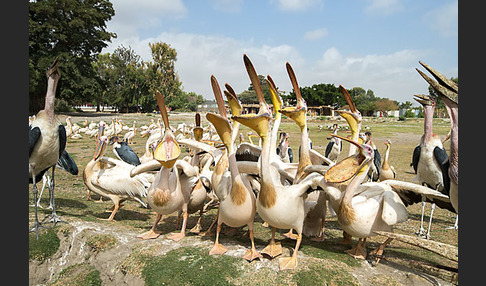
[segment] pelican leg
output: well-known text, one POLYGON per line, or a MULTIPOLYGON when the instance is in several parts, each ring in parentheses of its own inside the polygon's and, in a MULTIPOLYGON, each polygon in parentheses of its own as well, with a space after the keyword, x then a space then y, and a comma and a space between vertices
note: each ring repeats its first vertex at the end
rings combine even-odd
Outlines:
POLYGON ((213 221, 210 226, 207 230, 201 233, 199 233, 199 236, 205 236, 210 234, 212 229, 214 225, 218 220, 219 210, 219 209, 218 207, 217 213, 214 220, 213 221))
POLYGON ((161 214, 157 214, 157 217, 151 229, 148 231, 137 236, 137 238, 140 238, 144 240, 149 239, 155 239, 159 237, 161 233, 155 231, 157 225, 162 217, 162 215, 161 214))
POLYGON ((352 241, 352 236, 347 233, 347 232, 343 230, 343 238, 341 242, 341 244, 346 245, 351 245, 352 241))
POLYGON ((312 241, 316 241, 319 242, 324 241, 325 235, 324 236, 325 224, 325 219, 322 219, 321 224, 321 234, 319 236, 311 238, 312 241))
POLYGON ((273 258, 281 254, 282 252, 282 247, 280 241, 279 243, 275 243, 275 240, 274 240, 276 228, 274 227, 272 227, 272 235, 270 243, 261 251, 261 253, 266 254, 273 258))
POLYGON ((220 222, 218 222, 216 233, 216 237, 214 246, 212 248, 209 253, 209 255, 221 255, 228 251, 227 250, 223 245, 219 243, 219 236, 221 229, 222 223, 220 222))
POLYGON ((180 233, 175 233, 170 235, 168 238, 172 240, 177 242, 178 241, 185 237, 185 231, 187 223, 188 214, 187 211, 184 211, 183 214, 183 222, 182 227, 180 233))
POLYGON ((298 235, 297 235, 293 233, 293 229, 290 229, 287 233, 283 234, 284 237, 295 240, 298 238, 298 235))
POLYGON ((196 224, 190 231, 192 233, 194 233, 199 234, 201 230, 201 224, 200 224, 204 211, 203 213, 203 208, 201 208, 199 212, 199 216, 198 220, 196 224))
POLYGON ((344 251, 356 259, 366 259, 367 254, 365 245, 366 239, 367 238, 359 238, 357 245, 354 248, 344 251))
POLYGON ((114 217, 118 210, 120 206, 120 201, 117 199, 113 200, 114 204, 113 210, 110 216, 106 219, 102 219, 102 220, 109 221, 114 221, 114 217))
POLYGON ((394 239, 392 238, 387 238, 387 240, 383 243, 381 244, 369 254, 374 257, 375 257, 375 259, 372 263, 372 266, 376 266, 379 262, 383 255, 384 248, 394 239))
POLYGON ((296 244, 295 249, 291 257, 280 258, 279 261, 279 271, 281 270, 285 270, 289 269, 291 270, 296 268, 297 264, 297 256, 298 252, 302 239, 302 233, 298 233, 300 234, 297 234, 297 240, 296 244))
POLYGON ((251 261, 257 258, 263 258, 263 256, 256 250, 254 242, 254 237, 253 224, 249 224, 248 226, 249 230, 249 234, 251 242, 251 249, 247 250, 247 251, 243 257, 243 259, 245 259, 249 261, 251 261))

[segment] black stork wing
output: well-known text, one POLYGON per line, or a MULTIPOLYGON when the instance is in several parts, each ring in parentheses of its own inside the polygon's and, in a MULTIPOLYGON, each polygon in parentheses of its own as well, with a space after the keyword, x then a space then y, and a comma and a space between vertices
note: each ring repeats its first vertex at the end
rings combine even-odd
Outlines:
POLYGON ((412 164, 411 164, 415 172, 416 175, 417 173, 418 164, 421 152, 421 147, 422 146, 418 145, 414 148, 412 159, 412 164))
POLYGON ((33 129, 30 125, 29 128, 29 158, 31 154, 41 134, 41 131, 39 127, 34 127, 33 129))

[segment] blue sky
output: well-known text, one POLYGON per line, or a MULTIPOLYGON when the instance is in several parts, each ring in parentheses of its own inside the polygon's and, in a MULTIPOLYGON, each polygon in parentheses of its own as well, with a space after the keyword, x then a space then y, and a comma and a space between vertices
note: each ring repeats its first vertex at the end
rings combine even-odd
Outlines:
POLYGON ((287 60, 292 66, 301 87, 321 83, 341 84, 348 89, 358 86, 375 91, 375 96, 388 98, 402 102, 409 101, 414 102, 412 94, 427 93, 427 84, 415 70, 420 60, 430 65, 448 77, 458 77, 458 0, 430 0, 426 1, 404 0, 266 0, 260 1, 220 0, 185 1, 181 0, 136 0, 112 0, 116 14, 107 25, 109 31, 117 33, 118 37, 101 52, 111 52, 120 45, 129 46, 146 61, 152 60, 148 44, 160 41, 168 43, 177 51, 176 69, 185 91, 198 93, 209 99, 214 99, 209 78, 213 73, 222 86, 227 82, 239 93, 248 88, 250 82, 243 64, 243 53, 247 54, 252 61, 258 74, 271 75, 280 90, 290 92, 291 86, 285 67, 287 60))

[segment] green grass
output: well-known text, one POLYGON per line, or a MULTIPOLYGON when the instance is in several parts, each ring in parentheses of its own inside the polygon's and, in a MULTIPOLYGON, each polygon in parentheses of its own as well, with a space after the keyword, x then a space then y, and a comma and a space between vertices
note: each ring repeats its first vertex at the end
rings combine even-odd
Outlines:
POLYGON ((59 248, 60 244, 60 240, 57 235, 57 228, 51 228, 44 230, 39 231, 39 237, 38 241, 34 232, 29 233, 29 259, 33 260, 44 261, 49 258, 55 253, 56 253, 59 248))
MULTIPOLYGON (((342 285, 335 277, 349 275, 350 271, 360 267, 361 263, 343 252, 350 247, 339 244, 342 232, 335 218, 329 218, 326 224, 326 239, 322 242, 314 242, 305 236, 299 251, 307 257, 300 260, 296 270, 278 272, 266 265, 256 269, 255 262, 249 263, 240 258, 227 255, 214 257, 207 254, 210 249, 192 248, 181 248, 162 256, 156 256, 162 246, 156 243, 148 245, 143 243, 135 245, 131 255, 119 262, 118 269, 123 272, 145 277, 147 285, 153 285, 165 279, 175 285, 196 285, 202 281, 214 285, 216 280, 223 284, 244 285, 294 285, 315 284, 325 280, 328 285, 342 285), (316 264, 333 265, 339 268, 339 275, 326 268, 310 266, 308 261, 316 264), (200 271, 197 267, 202 267, 209 272, 200 271), (179 260, 185 255, 185 260, 179 260)), ((56 169, 56 212, 67 222, 85 221, 116 225, 121 229, 141 233, 147 231, 153 224, 155 217, 153 210, 141 208, 139 203, 126 201, 115 216, 115 222, 101 221, 110 215, 105 211, 114 205, 106 197, 102 203, 97 203, 99 196, 92 193, 92 200, 88 202, 82 175, 84 167, 92 158, 95 146, 94 139, 86 136, 78 140, 68 139, 66 150, 75 158, 80 173, 76 176, 56 169)), ((363 129, 368 126, 373 134, 373 140, 383 156, 385 148, 383 142, 387 139, 392 139, 392 148, 390 154, 390 161, 397 171, 399 180, 411 181, 414 175, 410 166, 413 149, 418 142, 423 131, 423 119, 408 119, 404 121, 375 119, 366 119, 363 123, 363 129)), ((409 260, 416 260, 444 265, 450 265, 449 261, 413 246, 403 245, 394 241, 384 250, 385 262, 387 255, 394 263, 409 266, 409 260)), ((33 233, 29 233, 29 258, 42 261, 51 257, 59 249, 59 240, 56 235, 56 231, 63 231, 57 227, 53 229, 41 230, 38 242, 33 233)), ((431 233, 434 240, 458 246, 458 231, 444 229, 454 223, 455 216, 448 211, 436 207, 431 233)), ((337 121, 342 127, 346 126, 345 120, 307 120, 314 148, 319 152, 324 153, 329 131, 324 127, 337 121), (324 125, 323 129, 319 130, 318 125, 324 125)), ((111 122, 111 117, 117 116, 130 126, 133 120, 137 120, 137 127, 150 123, 150 119, 157 119, 161 115, 135 114, 112 114, 102 117, 88 117, 88 120, 111 122)), ((409 220, 396 226, 395 232, 410 235, 419 228, 421 204, 408 206, 409 220)), ((281 130, 290 133, 290 144, 294 152, 294 162, 298 161, 298 148, 300 144, 300 136, 298 128, 291 120, 285 119, 280 126, 281 130)), ((232 237, 228 236, 223 232, 227 229, 224 225, 220 240, 223 245, 234 244, 249 248, 250 244, 245 227, 232 237)), ((267 245, 271 235, 271 230, 261 226, 263 220, 257 215, 255 219, 255 242, 260 249, 267 245)), ((162 237, 179 230, 175 223, 177 217, 173 214, 163 218, 156 229, 162 231, 162 237)), ((101 251, 113 246, 114 238, 95 236, 87 238, 92 247, 101 251)), ((444 137, 450 129, 450 123, 441 119, 434 119, 434 132, 444 137)), ((144 153, 146 139, 138 134, 131 146, 140 157, 144 153)), ((281 235, 288 230, 277 230, 276 240, 281 242, 283 247, 292 251, 295 246, 295 241, 286 239, 281 235)), ((171 125, 182 122, 190 123, 194 122, 194 116, 171 114, 171 125)), ((203 216, 202 223, 203 231, 208 228, 217 211, 213 209, 203 216)), ((377 236, 367 240, 367 248, 369 252, 386 238, 377 236)), ((189 216, 187 230, 193 227, 197 219, 197 214, 189 216)), ((49 215, 51 210, 38 208, 40 220, 49 215)), ((49 203, 46 189, 40 204, 46 207, 49 203)), ((33 225, 34 207, 29 207, 29 225, 33 225)), ((84 120, 84 115, 72 116, 74 123, 84 120)), ((241 125, 240 131, 247 139, 248 128, 241 125)), ((340 159, 345 158, 349 144, 345 144, 340 159)), ((212 235, 201 239, 214 242, 214 228, 212 235)), ((29 190, 29 205, 33 201, 32 186, 29 190)), ((202 113, 202 126, 207 126, 208 122, 202 113)), ((342 129, 338 134, 345 136, 350 135, 342 129)), ((109 148, 106 156, 115 157, 109 148)), ((350 277, 345 285, 353 285, 350 277)), ((426 221, 431 208, 427 206, 426 221)), ((272 266, 278 264, 277 260, 271 260, 272 266)), ((65 234, 71 232, 66 225, 65 234)), ((445 149, 449 148, 446 142, 445 149)))
POLYGON ((180 248, 169 252, 165 255, 160 257, 151 257, 143 269, 142 274, 147 285, 232 285, 227 281, 237 273, 236 263, 240 261, 240 259, 225 255, 219 256, 209 256, 206 249, 194 247, 188 247, 186 248, 180 248))
POLYGON ((62 270, 59 275, 58 279, 51 285, 54 286, 97 286, 102 285, 102 281, 100 277, 100 272, 91 265, 87 263, 80 263, 68 267, 62 270))
POLYGON ((298 272, 293 275, 292 280, 298 285, 320 285, 324 286, 331 285, 341 285, 345 286, 350 285, 360 285, 357 279, 344 267, 338 263, 326 261, 328 263, 323 263, 320 261, 316 261, 316 263, 310 264, 307 269, 304 269, 298 272))
POLYGON ((118 241, 114 236, 105 234, 96 234, 98 235, 93 235, 88 238, 86 242, 87 245, 91 247, 94 251, 99 252, 113 247, 117 245, 118 241))

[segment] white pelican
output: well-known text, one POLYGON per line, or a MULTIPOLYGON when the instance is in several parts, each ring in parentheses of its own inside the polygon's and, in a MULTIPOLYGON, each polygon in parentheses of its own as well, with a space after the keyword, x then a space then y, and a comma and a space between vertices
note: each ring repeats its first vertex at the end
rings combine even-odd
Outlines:
POLYGON ((133 125, 132 130, 128 131, 125 135, 124 134, 123 141, 128 143, 129 144, 133 143, 133 138, 135 137, 136 133, 136 121, 133 121, 133 125))
POLYGON ((387 180, 390 179, 395 179, 396 177, 396 172, 393 166, 389 164, 389 159, 391 146, 391 142, 388 138, 384 143, 386 147, 385 155, 384 156, 380 174, 379 179, 381 181, 387 180))
MULTIPOLYGON (((366 179, 370 166, 373 162, 374 151, 370 145, 360 144, 346 138, 340 137, 358 147, 360 151, 355 155, 350 156, 331 167, 325 174, 325 178, 321 186, 328 195, 338 217, 338 222, 345 231, 352 236, 359 238, 358 245, 345 252, 356 258, 365 259, 367 255, 365 245, 366 238, 375 235, 374 231, 382 231, 391 232, 394 224, 407 220, 408 215, 406 205, 419 201, 416 197, 423 196, 430 198, 441 199, 447 201, 448 197, 432 189, 416 184, 392 180, 377 182, 361 183, 366 179), (344 193, 335 184, 350 180, 344 193)), ((378 263, 384 248, 393 239, 389 238, 372 252, 377 258, 374 264, 378 263)))
MULTIPOLYGON (((227 118, 221 91, 215 77, 211 75, 211 82, 214 93, 221 115, 209 112, 206 114, 206 118, 212 123, 216 130, 227 151, 228 170, 223 173, 219 182, 214 191, 218 197, 220 202, 218 210, 217 228, 215 244, 208 254, 223 254, 228 250, 219 243, 219 236, 223 222, 230 227, 239 227, 247 225, 251 242, 251 249, 248 250, 242 258, 250 261, 263 256, 255 249, 253 227, 256 210, 256 198, 249 180, 242 177, 246 176, 239 172, 235 154, 234 142, 238 133, 239 127, 239 123, 234 121, 232 126, 227 118)), ((237 116, 241 114, 242 107, 235 95, 225 91, 231 110, 232 114, 237 116)))
MULTIPOLYGON (((64 127, 55 116, 54 111, 54 107, 55 95, 57 84, 61 75, 58 66, 58 59, 56 58, 51 66, 47 69, 46 73, 48 82, 44 109, 38 112, 29 128, 29 183, 33 183, 33 189, 35 208, 35 221, 33 226, 29 231, 35 231, 38 239, 39 227, 43 227, 38 219, 37 212, 37 196, 38 190, 36 184, 51 167, 52 169, 51 183, 49 184, 52 195, 52 200, 54 203, 54 173, 56 164, 65 148, 66 144, 66 131, 64 127)), ((54 204, 50 218, 54 225, 62 220, 56 214, 54 204)))
POLYGON ((248 114, 237 116, 231 118, 252 129, 260 136, 262 143, 262 149, 260 163, 261 181, 261 185, 256 204, 258 214, 272 227, 272 238, 269 245, 262 250, 262 252, 274 257, 282 252, 281 245, 277 245, 274 240, 275 228, 288 229, 294 229, 297 233, 297 239, 295 249, 291 257, 279 258, 279 270, 290 269, 294 269, 297 265, 297 255, 302 239, 302 231, 305 214, 305 199, 308 190, 317 188, 317 181, 323 177, 317 174, 313 174, 308 176, 300 183, 287 186, 281 184, 279 171, 270 164, 271 154, 275 152, 275 146, 270 145, 270 139, 269 132, 272 119, 269 113, 269 109, 265 108, 263 96, 259 82, 254 77, 256 73, 248 57, 244 54, 244 62, 258 96, 260 104, 260 114, 248 114))
POLYGON ((157 90, 156 95, 158 106, 164 122, 165 129, 164 136, 154 152, 154 160, 149 161, 133 168, 130 174, 132 176, 154 169, 156 167, 160 168, 156 175, 154 180, 148 190, 147 200, 151 208, 157 213, 157 217, 151 229, 148 231, 137 236, 143 239, 156 239, 161 233, 156 231, 156 227, 163 215, 167 215, 177 211, 182 210, 183 214, 183 222, 180 233, 175 233, 168 237, 176 242, 184 238, 188 215, 187 210, 191 192, 196 184, 197 180, 197 169, 184 160, 177 160, 181 152, 179 145, 174 136, 170 128, 165 102, 162 95, 157 90))
MULTIPOLYGON (((83 172, 83 177, 84 183, 89 190, 101 196, 110 198, 113 202, 114 206, 111 214, 107 220, 112 222, 122 202, 129 199, 137 201, 146 207, 146 203, 142 200, 147 196, 147 189, 154 178, 152 174, 143 174, 133 177, 130 176, 130 171, 134 166, 119 160, 103 156, 106 151, 108 140, 106 136, 99 136, 97 140, 97 146, 93 158, 86 166, 83 172)), ((99 134, 101 135, 104 125, 101 125, 99 134)))
MULTIPOLYGON (((286 68, 294 90, 296 95, 297 103, 295 107, 289 107, 278 110, 279 112, 285 115, 294 121, 300 130, 301 136, 301 143, 299 149, 299 162, 296 174, 292 182, 292 184, 300 183, 307 175, 304 171, 305 167, 312 165, 312 162, 310 154, 312 147, 308 134, 307 120, 306 119, 307 105, 301 94, 294 71, 290 64, 287 61, 286 68)), ((316 236, 317 240, 322 240, 324 237, 324 230, 327 207, 327 201, 326 194, 322 192, 317 192, 308 196, 306 200, 307 207, 306 212, 306 217, 304 221, 303 232, 306 236, 316 236)), ((295 238, 291 231, 285 235, 286 237, 295 238)))

